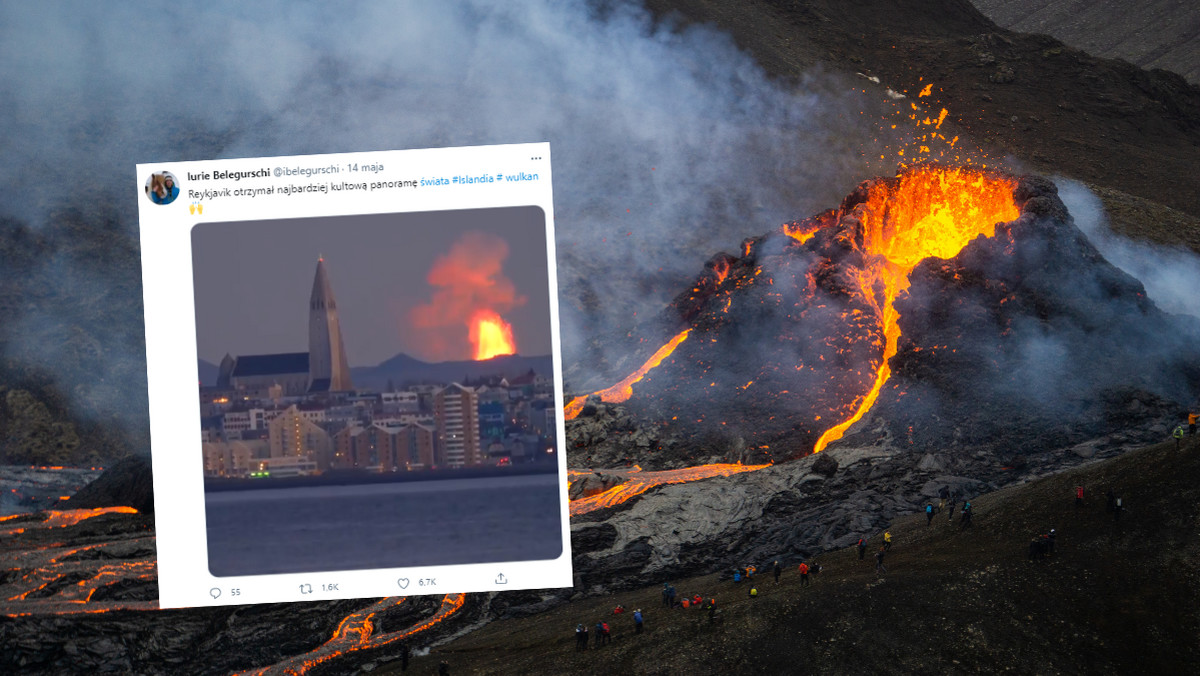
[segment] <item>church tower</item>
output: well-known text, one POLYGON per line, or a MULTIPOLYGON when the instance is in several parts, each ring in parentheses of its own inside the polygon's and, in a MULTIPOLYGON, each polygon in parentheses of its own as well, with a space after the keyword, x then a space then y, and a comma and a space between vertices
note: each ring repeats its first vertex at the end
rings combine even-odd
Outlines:
POLYGON ((347 391, 353 389, 339 321, 337 307, 323 258, 318 258, 310 304, 309 349, 309 392, 336 391, 347 391))

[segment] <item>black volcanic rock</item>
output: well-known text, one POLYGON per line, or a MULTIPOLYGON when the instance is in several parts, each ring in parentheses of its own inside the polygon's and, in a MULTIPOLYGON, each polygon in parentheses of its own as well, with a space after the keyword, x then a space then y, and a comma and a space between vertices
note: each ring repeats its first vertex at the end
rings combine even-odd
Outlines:
POLYGON ((902 331, 898 353, 892 360, 893 377, 869 416, 885 423, 891 437, 903 440, 916 451, 996 452, 1012 459, 1026 446, 1056 447, 1077 444, 1092 436, 1168 420, 1200 391, 1200 325, 1192 318, 1162 313, 1147 296, 1141 283, 1106 261, 1076 227, 1049 180, 1025 176, 1014 193, 1021 202, 1021 217, 1000 227, 995 237, 976 239, 952 260, 928 259, 914 269, 908 294, 897 301, 902 331))
POLYGON ((91 508, 121 506, 133 507, 142 513, 150 513, 154 512, 153 489, 153 478, 149 459, 139 455, 130 455, 115 463, 95 480, 78 491, 72 498, 70 504, 71 508, 91 508))
POLYGON ((833 476, 837 472, 839 464, 832 456, 827 454, 823 455, 819 455, 814 462, 811 469, 814 473, 829 477, 833 476))
POLYGON ((594 472, 587 475, 572 479, 570 489, 570 499, 575 500, 601 493, 613 487, 625 482, 624 478, 616 475, 599 472, 594 472))
MULTIPOLYGON (((848 437, 875 428, 920 451, 950 449, 1012 453, 1021 443, 1060 447, 1131 424, 1145 427, 1200 393, 1200 321, 1159 311, 1138 281, 1106 261, 1075 225, 1049 179, 987 174, 996 185, 1011 184, 1017 219, 996 225, 994 236, 977 236, 949 259, 927 257, 909 273, 910 287, 894 301, 901 331, 888 382, 867 417, 847 431, 848 437), (1148 403, 1136 421, 1123 414, 1120 425, 1108 418, 1114 409, 1126 411, 1129 397, 1148 403)), ((666 334, 644 348, 649 353, 686 328, 687 336, 664 361, 632 386, 633 396, 620 406, 598 405, 595 416, 567 423, 573 465, 587 468, 636 463, 650 469, 719 462, 777 462, 807 455, 822 432, 848 416, 873 383, 883 353, 882 288, 864 289, 865 270, 878 258, 864 246, 867 218, 879 222, 871 191, 899 195, 883 209, 903 209, 902 177, 865 181, 835 209, 745 241, 740 258, 721 253, 709 260, 693 285, 678 297, 660 318, 666 334)))

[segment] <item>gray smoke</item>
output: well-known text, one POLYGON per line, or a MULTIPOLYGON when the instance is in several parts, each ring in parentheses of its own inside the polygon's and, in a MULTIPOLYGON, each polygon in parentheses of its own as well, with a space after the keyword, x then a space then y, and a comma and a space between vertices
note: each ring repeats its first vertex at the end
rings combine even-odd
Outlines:
MULTIPOLYGON (((76 209, 86 228, 102 219, 125 237, 136 236, 135 162, 546 141, 552 146, 565 357, 586 371, 581 350, 594 326, 625 327, 661 307, 715 250, 735 250, 742 237, 834 204, 862 177, 891 171, 878 158, 890 139, 870 122, 881 115, 837 77, 818 73, 786 85, 771 81, 728 37, 713 30, 657 24, 640 9, 620 4, 599 16, 582 3, 457 0, 340 7, 285 2, 136 5, 9 3, 0 8, 0 217, 44 231, 55 226, 63 208, 76 209), (583 297, 599 301, 583 309, 583 297)), ((126 308, 102 324, 140 325, 136 260, 133 266, 79 268, 69 276, 77 288, 122 289, 130 303, 90 304, 97 296, 61 287, 56 306, 26 307, 6 325, 3 349, 8 358, 54 368, 63 390, 91 399, 80 410, 102 410, 141 427, 145 404, 112 406, 111 387, 144 391, 144 373, 114 366, 145 363, 139 340, 101 338, 93 362, 62 354, 62 343, 30 338, 56 334, 47 328, 126 308)))
POLYGON ((1142 282, 1150 299, 1167 312, 1188 314, 1200 318, 1200 256, 1187 248, 1162 246, 1146 241, 1135 241, 1114 232, 1100 199, 1083 184, 1069 179, 1056 178, 1060 196, 1074 218, 1076 224, 1103 255, 1112 263, 1142 282))

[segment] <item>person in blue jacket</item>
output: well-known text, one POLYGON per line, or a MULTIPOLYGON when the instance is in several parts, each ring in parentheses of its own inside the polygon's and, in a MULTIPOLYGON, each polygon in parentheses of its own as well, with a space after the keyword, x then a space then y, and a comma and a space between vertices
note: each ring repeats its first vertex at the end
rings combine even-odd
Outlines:
POLYGON ((162 190, 151 190, 150 195, 152 201, 156 204, 164 205, 172 203, 179 195, 179 188, 175 185, 173 177, 169 173, 163 172, 162 177, 162 190))

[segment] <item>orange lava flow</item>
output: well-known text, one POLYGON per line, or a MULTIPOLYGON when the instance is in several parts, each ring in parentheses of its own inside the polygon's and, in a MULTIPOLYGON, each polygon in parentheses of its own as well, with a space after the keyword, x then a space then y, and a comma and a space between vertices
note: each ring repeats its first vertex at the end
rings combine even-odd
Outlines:
POLYGON ((920 261, 928 257, 951 258, 977 236, 992 237, 997 223, 1010 221, 1020 216, 1012 196, 1016 180, 987 174, 971 168, 910 168, 895 184, 879 183, 872 188, 867 201, 855 208, 863 225, 863 248, 868 256, 858 280, 861 291, 882 318, 886 343, 872 389, 853 405, 855 410, 846 420, 822 434, 813 450, 817 453, 838 438, 870 409, 890 375, 889 360, 896 354, 900 330, 894 302, 909 286, 909 274, 920 261), (875 292, 880 287, 884 292, 881 300, 875 292))
POLYGON ((158 610, 158 601, 94 601, 93 597, 100 589, 132 580, 151 581, 156 578, 156 561, 152 558, 120 559, 120 549, 154 541, 152 536, 123 542, 104 542, 72 547, 60 543, 30 548, 22 548, 19 541, 0 554, 0 568, 21 572, 0 585, 0 616, 10 617, 90 614, 124 610, 158 610), (77 553, 100 550, 106 553, 98 558, 72 559, 77 553), (64 581, 83 578, 75 583, 64 581))
POLYGON ((618 505, 655 487, 662 485, 684 483, 720 476, 729 476, 740 473, 759 470, 770 466, 769 464, 749 465, 729 463, 725 464, 711 464, 673 470, 653 471, 604 470, 606 474, 624 474, 628 477, 625 482, 598 494, 575 500, 570 503, 570 516, 578 516, 600 509, 618 505))
POLYGON ((727 260, 720 260, 714 267, 714 272, 717 277, 717 285, 720 286, 728 276, 730 270, 730 266, 727 260))
POLYGON ((466 594, 449 594, 444 596, 438 610, 431 616, 409 627, 391 632, 375 635, 376 614, 405 602, 407 597, 391 597, 383 599, 343 619, 328 641, 314 651, 293 657, 271 666, 241 673, 244 676, 264 676, 268 674, 284 674, 295 675, 304 674, 320 664, 358 650, 379 648, 421 632, 439 623, 461 608, 466 600, 466 594))
POLYGON ((813 237, 820 228, 820 223, 814 223, 806 227, 796 221, 792 223, 784 224, 783 231, 786 235, 803 244, 813 237))
POLYGON ((490 310, 484 310, 476 313, 472 319, 469 335, 469 339, 474 346, 474 360, 486 360, 498 356, 515 354, 517 352, 511 325, 503 320, 498 314, 490 310))
POLYGON ((41 522, 32 524, 24 521, 23 528, 0 531, 0 535, 14 534, 29 529, 41 529, 72 526, 84 520, 109 513, 118 513, 133 514, 138 512, 135 508, 123 506, 119 507, 109 507, 88 509, 66 510, 46 510, 47 518, 41 522))
MULTIPOLYGON (((620 403, 629 399, 632 395, 632 385, 640 380, 651 370, 656 367, 672 353, 680 343, 686 339, 691 329, 685 329, 674 337, 665 345, 658 350, 636 371, 615 385, 607 389, 594 393, 607 403, 620 403)), ((564 420, 571 420, 578 416, 586 401, 586 397, 576 397, 564 407, 564 420)))

